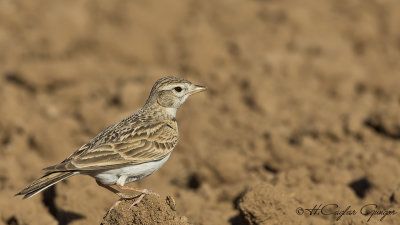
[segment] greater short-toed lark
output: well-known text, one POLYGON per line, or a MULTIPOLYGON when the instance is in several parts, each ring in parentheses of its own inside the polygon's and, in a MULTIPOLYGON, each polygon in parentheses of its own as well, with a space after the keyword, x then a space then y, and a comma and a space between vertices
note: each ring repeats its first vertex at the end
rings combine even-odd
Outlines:
POLYGON ((28 198, 53 185, 62 180, 78 174, 84 174, 94 177, 99 185, 119 195, 121 199, 114 204, 113 208, 123 199, 136 198, 134 205, 140 202, 144 195, 154 193, 149 190, 124 186, 127 183, 139 180, 158 170, 168 159, 178 140, 178 126, 175 118, 177 109, 183 104, 190 95, 206 90, 203 86, 195 85, 184 79, 173 77, 166 77, 160 79, 155 83, 145 104, 140 110, 127 118, 107 128, 59 164, 45 168, 46 174, 29 185, 15 195, 24 195, 23 199, 28 198), (140 195, 129 196, 111 187, 115 184, 122 189, 138 191, 140 195))

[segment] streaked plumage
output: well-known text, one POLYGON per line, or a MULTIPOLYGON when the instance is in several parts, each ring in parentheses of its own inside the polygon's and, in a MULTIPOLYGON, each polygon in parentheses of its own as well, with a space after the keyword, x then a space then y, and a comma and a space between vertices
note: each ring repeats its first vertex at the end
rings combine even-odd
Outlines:
POLYGON ((121 192, 106 186, 116 184, 124 189, 124 184, 144 178, 159 169, 167 160, 178 141, 178 127, 175 117, 176 111, 190 95, 206 90, 206 88, 201 86, 191 84, 189 81, 179 78, 173 77, 166 77, 160 79, 155 83, 144 107, 129 117, 111 126, 106 129, 59 164, 45 168, 46 174, 26 187, 16 195, 24 195, 24 198, 28 198, 56 183, 77 174, 85 174, 94 177, 100 185, 118 194, 121 192))

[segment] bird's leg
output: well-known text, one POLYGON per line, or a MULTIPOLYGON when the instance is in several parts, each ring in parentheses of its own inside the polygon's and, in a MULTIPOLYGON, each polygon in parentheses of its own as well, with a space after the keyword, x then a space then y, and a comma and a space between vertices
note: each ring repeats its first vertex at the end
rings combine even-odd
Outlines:
MULTIPOLYGON (((96 183, 100 186, 118 195, 122 193, 115 189, 107 185, 105 185, 96 180, 96 183)), ((120 204, 122 198, 121 197, 120 195, 120 199, 113 204, 113 205, 108 211, 106 215, 108 214, 116 207, 120 204)))
POLYGON ((155 195, 159 197, 160 196, 159 194, 147 189, 140 188, 134 187, 125 186, 125 182, 127 178, 126 176, 120 176, 116 183, 120 189, 121 188, 123 190, 130 190, 142 193, 140 194, 135 196, 135 198, 138 197, 134 202, 129 208, 130 208, 136 205, 143 199, 146 194, 151 194, 155 195))
POLYGON ((133 202, 129 208, 130 209, 134 206, 138 204, 139 202, 140 204, 140 201, 144 198, 145 194, 143 193, 138 195, 140 196, 133 202))
POLYGON ((120 176, 118 180, 116 182, 117 186, 123 190, 130 190, 142 193, 143 194, 152 194, 158 196, 160 195, 150 190, 136 187, 133 187, 125 186, 125 184, 127 177, 127 176, 122 175, 124 176, 120 176))
POLYGON ((148 189, 135 187, 125 186, 120 186, 121 189, 126 190, 130 190, 142 193, 143 194, 151 194, 159 197, 160 196, 159 194, 148 189))
MULTIPOLYGON (((96 183, 100 186, 116 194, 121 198, 113 204, 113 205, 108 211, 106 215, 111 212, 114 208, 118 206, 123 199, 133 199, 137 197, 141 200, 141 198, 144 198, 140 196, 142 194, 136 195, 127 195, 107 185, 105 185, 96 180, 96 183)), ((136 202, 138 200, 134 201, 136 202)), ((139 202, 135 203, 137 204, 139 202)))
MULTIPOLYGON (((132 199, 137 197, 141 194, 132 195, 129 195, 121 192, 116 189, 111 187, 112 186, 106 185, 105 185, 96 180, 96 183, 100 186, 107 189, 108 190, 116 194, 122 199, 132 199)), ((124 189, 123 187, 122 189, 124 189)))
POLYGON ((136 196, 137 197, 138 197, 132 204, 129 208, 129 209, 141 202, 141 201, 144 197, 147 194, 151 194, 155 195, 159 197, 160 196, 159 194, 147 189, 139 188, 135 187, 123 186, 119 186, 121 189, 126 190, 131 190, 139 192, 141 192, 142 193, 136 196))
POLYGON ((100 186, 118 195, 118 193, 120 193, 119 191, 113 188, 108 185, 105 185, 100 182, 97 180, 96 179, 96 183, 100 186))

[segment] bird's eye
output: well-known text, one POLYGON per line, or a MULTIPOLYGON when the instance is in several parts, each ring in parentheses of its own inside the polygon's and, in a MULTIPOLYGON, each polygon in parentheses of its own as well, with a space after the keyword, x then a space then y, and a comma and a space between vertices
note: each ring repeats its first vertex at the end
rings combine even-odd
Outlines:
POLYGON ((178 86, 179 87, 175 87, 174 90, 178 92, 181 92, 182 90, 182 88, 178 86))

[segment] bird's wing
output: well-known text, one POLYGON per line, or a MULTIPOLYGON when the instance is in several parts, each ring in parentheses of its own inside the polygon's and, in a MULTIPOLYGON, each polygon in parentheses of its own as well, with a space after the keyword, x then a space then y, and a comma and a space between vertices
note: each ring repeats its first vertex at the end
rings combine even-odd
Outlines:
POLYGON ((178 140, 178 135, 176 123, 158 122, 139 126, 135 126, 135 129, 117 129, 125 132, 117 132, 114 136, 109 132, 105 132, 102 137, 98 137, 96 142, 92 141, 82 147, 60 164, 43 169, 50 172, 61 171, 88 171, 108 169, 118 168, 125 165, 135 165, 147 162, 161 160, 171 152, 175 146, 178 140))

